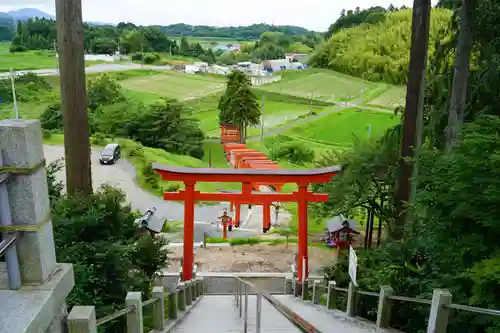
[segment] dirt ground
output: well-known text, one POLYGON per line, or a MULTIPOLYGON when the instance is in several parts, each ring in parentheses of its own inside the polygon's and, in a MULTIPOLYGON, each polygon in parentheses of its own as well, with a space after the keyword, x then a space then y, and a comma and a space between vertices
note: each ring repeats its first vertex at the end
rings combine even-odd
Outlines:
MULTIPOLYGON (((206 249, 198 247, 195 251, 195 262, 198 267, 198 271, 210 272, 290 272, 293 261, 293 255, 296 250, 296 244, 289 244, 287 248, 285 244, 274 245, 260 244, 253 245, 223 246, 211 246, 206 249)), ((311 272, 322 274, 322 266, 331 265, 334 259, 335 251, 314 247, 309 247, 309 265, 311 272)), ((171 260, 167 271, 172 272, 178 272, 182 255, 182 247, 171 248, 170 256, 171 260)))

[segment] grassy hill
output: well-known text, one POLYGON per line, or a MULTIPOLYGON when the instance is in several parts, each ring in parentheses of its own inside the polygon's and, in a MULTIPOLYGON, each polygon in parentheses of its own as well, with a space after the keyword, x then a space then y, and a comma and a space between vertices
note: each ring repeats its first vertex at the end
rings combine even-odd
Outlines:
MULTIPOLYGON (((358 26, 341 30, 333 35, 330 39, 321 46, 311 60, 313 65, 364 78, 373 81, 382 81, 397 84, 406 83, 409 58, 412 13, 411 9, 394 12, 387 12, 384 19, 372 24, 362 24, 358 26)), ((429 57, 433 57, 435 41, 446 38, 445 31, 450 21, 451 11, 444 9, 432 9, 431 19, 429 51, 429 57)))

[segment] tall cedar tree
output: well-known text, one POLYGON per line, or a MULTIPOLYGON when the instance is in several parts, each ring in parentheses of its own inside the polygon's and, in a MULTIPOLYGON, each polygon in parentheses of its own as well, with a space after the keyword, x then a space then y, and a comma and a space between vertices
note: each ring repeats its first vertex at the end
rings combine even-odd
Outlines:
POLYGON ((224 94, 220 99, 218 108, 220 109, 219 119, 221 123, 231 123, 236 125, 239 127, 241 135, 241 142, 245 142, 246 136, 246 130, 248 126, 254 126, 259 124, 261 114, 256 96, 251 90, 251 81, 242 71, 234 71, 228 75, 228 81, 226 90, 224 94))

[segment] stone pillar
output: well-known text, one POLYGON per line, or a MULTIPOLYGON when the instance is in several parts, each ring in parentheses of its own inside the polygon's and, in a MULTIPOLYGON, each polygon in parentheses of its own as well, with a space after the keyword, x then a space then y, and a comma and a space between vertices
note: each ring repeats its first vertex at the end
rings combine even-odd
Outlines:
POLYGON ((321 281, 319 280, 314 280, 313 283, 313 291, 312 300, 313 304, 318 304, 320 300, 321 293, 320 292, 320 285, 321 281))
POLYGON ((185 281, 185 298, 186 306, 190 306, 192 303, 192 282, 190 279, 189 281, 185 281))
POLYGON ((388 286, 381 286, 380 291, 376 325, 381 328, 390 328, 390 322, 392 302, 389 298, 393 293, 392 287, 388 286))
POLYGON ((304 280, 302 283, 302 299, 304 300, 308 300, 309 298, 309 285, 308 280, 304 280))
POLYGON ((22 232, 22 236, 17 239, 16 243, 18 251, 22 283, 44 283, 53 272, 56 266, 56 258, 52 224, 50 216, 50 209, 44 159, 41 128, 39 120, 1 120, 0 125, 0 151, 3 157, 3 167, 15 174, 7 183, 9 200, 12 217, 12 228, 22 232))
POLYGON ((68 333, 97 333, 96 319, 95 306, 74 306, 71 311, 68 317, 68 333))
POLYGON ((346 312, 348 316, 352 317, 356 316, 355 310, 355 306, 356 292, 355 290, 356 288, 353 282, 351 282, 349 283, 348 294, 348 298, 347 303, 346 312))
POLYGON ((153 310, 154 324, 154 328, 157 330, 163 330, 165 325, 165 297, 164 288, 160 286, 161 287, 155 286, 157 287, 153 287, 152 293, 152 297, 158 299, 158 301, 153 304, 154 308, 153 310))
POLYGON ((293 281, 293 293, 294 297, 299 297, 301 295, 302 291, 302 285, 300 281, 301 280, 295 279, 293 281))
POLYGON ((336 282, 334 281, 328 281, 327 299, 326 302, 327 309, 334 309, 336 306, 335 291, 336 293, 336 282))
POLYGON ((178 307, 179 311, 185 311, 186 309, 186 301, 185 286, 184 282, 180 282, 178 287, 177 289, 178 295, 177 299, 178 307))
POLYGON ((143 333, 143 328, 144 328, 143 324, 142 297, 141 292, 128 292, 125 301, 125 306, 133 306, 134 310, 128 313, 126 317, 127 329, 127 333, 143 333))
POLYGON ((177 319, 178 317, 178 306, 177 301, 178 293, 175 289, 174 291, 168 294, 168 299, 167 303, 168 311, 168 319, 177 319))
POLYGON ((447 333, 447 328, 450 309, 443 306, 452 303, 452 297, 451 293, 447 290, 441 289, 437 289, 433 291, 433 295, 430 313, 428 324, 427 333, 447 333))
POLYGON ((293 294, 293 279, 290 279, 285 277, 285 286, 284 293, 289 295, 293 294))

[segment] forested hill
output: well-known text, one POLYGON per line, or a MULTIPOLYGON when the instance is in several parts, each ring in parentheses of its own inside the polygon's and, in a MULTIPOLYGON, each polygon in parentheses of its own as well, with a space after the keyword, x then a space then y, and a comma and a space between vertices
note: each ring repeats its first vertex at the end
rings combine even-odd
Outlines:
MULTIPOLYGON (((351 28, 332 29, 335 31, 331 37, 318 48, 311 60, 311 64, 318 67, 327 68, 348 74, 357 76, 374 81, 382 81, 390 83, 401 84, 406 83, 409 59, 412 13, 411 9, 404 9, 395 11, 377 12, 375 16, 365 16, 366 21, 354 23, 351 28)), ((429 48, 429 57, 433 56, 435 49, 436 41, 448 38, 447 34, 452 12, 446 9, 436 8, 432 9, 429 48)), ((338 20, 347 20, 342 17, 338 20)))
POLYGON ((227 38, 249 40, 254 40, 259 39, 260 35, 265 32, 281 32, 287 35, 292 36, 309 34, 313 32, 301 27, 295 26, 277 26, 266 24, 255 24, 247 26, 229 27, 197 26, 194 26, 181 23, 161 27, 161 29, 171 36, 177 36, 206 37, 210 37, 227 38))

